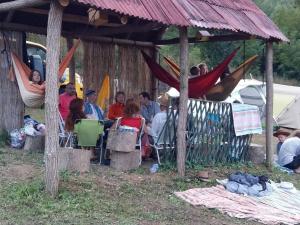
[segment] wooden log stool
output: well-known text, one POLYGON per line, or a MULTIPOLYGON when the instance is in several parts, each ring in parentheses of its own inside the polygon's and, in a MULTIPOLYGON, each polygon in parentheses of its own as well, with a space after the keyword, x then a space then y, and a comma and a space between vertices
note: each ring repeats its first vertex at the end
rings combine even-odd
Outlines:
POLYGON ((249 149, 246 158, 247 161, 250 161, 255 164, 263 164, 265 161, 265 147, 262 145, 251 143, 249 147, 249 149))
POLYGON ((45 136, 31 136, 27 135, 26 138, 24 146, 24 150, 28 151, 37 152, 44 152, 45 146, 45 136))
POLYGON ((90 166, 91 150, 82 149, 64 148, 60 148, 58 152, 58 166, 59 170, 64 170, 75 171, 83 173, 83 172, 87 172, 90 170, 90 166))

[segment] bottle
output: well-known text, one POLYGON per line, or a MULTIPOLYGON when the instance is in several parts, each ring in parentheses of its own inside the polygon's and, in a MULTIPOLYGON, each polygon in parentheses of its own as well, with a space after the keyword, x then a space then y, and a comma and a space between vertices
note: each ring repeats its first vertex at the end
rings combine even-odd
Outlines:
POLYGON ((157 164, 153 164, 150 169, 150 173, 156 173, 158 171, 159 167, 159 165, 157 164))

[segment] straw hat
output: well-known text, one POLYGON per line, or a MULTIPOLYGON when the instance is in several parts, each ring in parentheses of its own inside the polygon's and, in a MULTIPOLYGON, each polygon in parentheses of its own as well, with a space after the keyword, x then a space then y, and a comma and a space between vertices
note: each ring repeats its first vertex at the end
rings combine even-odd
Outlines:
POLYGON ((279 137, 277 136, 282 135, 289 136, 291 134, 291 133, 292 132, 287 129, 283 128, 280 128, 275 132, 273 134, 274 137, 279 137))
POLYGON ((168 106, 169 104, 169 98, 168 94, 164 93, 166 94, 164 94, 159 97, 158 96, 158 101, 160 105, 164 106, 168 106))

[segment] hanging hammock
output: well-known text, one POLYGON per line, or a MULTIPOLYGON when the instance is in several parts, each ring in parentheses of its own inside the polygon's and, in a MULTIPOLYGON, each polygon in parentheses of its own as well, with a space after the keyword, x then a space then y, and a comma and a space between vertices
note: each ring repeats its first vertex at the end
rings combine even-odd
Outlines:
MULTIPOLYGON (((194 77, 189 79, 188 83, 189 93, 189 97, 192 98, 197 98, 201 97, 215 84, 226 68, 236 54, 238 50, 239 49, 236 49, 220 64, 214 69, 206 74, 200 76, 194 77)), ((147 53, 142 52, 143 55, 145 60, 153 74, 156 78, 172 87, 177 88, 175 89, 179 90, 180 84, 178 80, 171 75, 162 67, 146 54, 147 53)))
MULTIPOLYGON (((224 79, 218 83, 213 86, 205 95, 207 100, 216 101, 224 101, 231 93, 245 74, 256 59, 258 57, 257 55, 250 58, 243 63, 239 66, 228 76, 224 79)), ((166 63, 170 68, 173 73, 177 76, 181 75, 180 74, 180 69, 178 65, 172 60, 169 58, 164 56, 164 59, 166 63)))
POLYGON ((248 59, 235 70, 226 77, 221 81, 212 87, 205 95, 207 100, 216 101, 224 101, 231 93, 238 84, 240 80, 244 77, 244 75, 248 70, 253 63, 257 58, 259 56, 255 55, 248 59))
MULTIPOLYGON (((44 102, 45 94, 45 85, 31 84, 29 78, 31 71, 29 67, 24 63, 18 57, 15 53, 11 53, 12 65, 14 70, 14 74, 18 84, 22 99, 25 105, 29 107, 34 108, 41 107, 44 102)), ((58 75, 59 79, 62 77, 65 70, 68 66, 79 44, 80 40, 78 40, 74 45, 68 52, 61 62, 59 68, 58 75)))

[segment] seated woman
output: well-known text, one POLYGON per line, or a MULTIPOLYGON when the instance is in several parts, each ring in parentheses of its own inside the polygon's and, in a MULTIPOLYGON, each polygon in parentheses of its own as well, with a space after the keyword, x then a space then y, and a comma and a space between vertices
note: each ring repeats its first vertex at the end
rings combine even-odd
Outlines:
POLYGON ((199 70, 199 74, 200 76, 208 73, 209 71, 208 72, 208 67, 206 63, 204 62, 203 62, 199 64, 198 67, 200 71, 199 70))
POLYGON ((70 111, 65 123, 65 129, 68 131, 73 131, 74 129, 74 125, 75 125, 77 120, 84 119, 86 119, 87 118, 84 112, 84 103, 82 99, 76 98, 77 99, 73 99, 70 103, 69 108, 70 111))
MULTIPOLYGON (((143 118, 140 114, 140 108, 139 106, 134 99, 128 99, 126 102, 125 107, 123 113, 124 116, 117 121, 113 126, 113 127, 120 126, 127 126, 131 127, 136 128, 138 132, 142 132, 145 134, 148 134, 147 129, 145 125, 142 131, 140 129, 142 128, 143 118)), ((141 148, 143 158, 147 158, 150 156, 151 152, 151 148, 149 142, 148 135, 144 135, 143 134, 141 142, 142 148, 142 150, 141 148)))
POLYGON ((41 75, 39 71, 37 70, 32 70, 29 77, 30 83, 31 85, 36 87, 42 90, 45 90, 45 82, 42 81, 41 75))
POLYGON ((295 173, 300 173, 300 133, 298 130, 296 133, 291 136, 295 136, 290 138, 289 138, 284 141, 279 152, 278 159, 278 164, 287 168, 294 170, 295 173))

